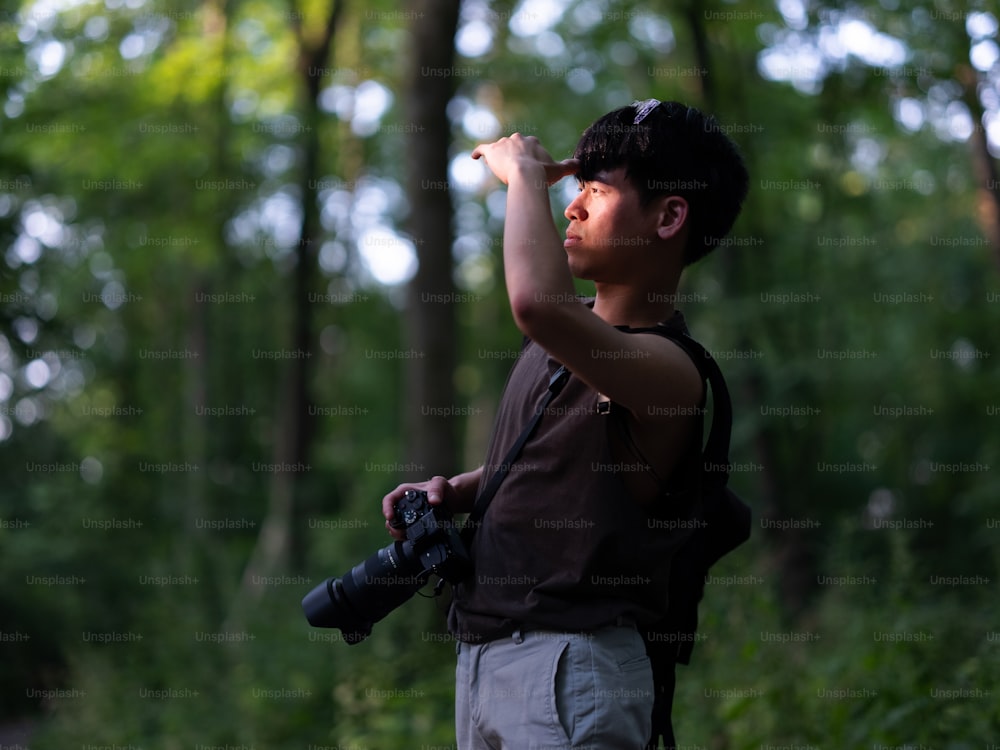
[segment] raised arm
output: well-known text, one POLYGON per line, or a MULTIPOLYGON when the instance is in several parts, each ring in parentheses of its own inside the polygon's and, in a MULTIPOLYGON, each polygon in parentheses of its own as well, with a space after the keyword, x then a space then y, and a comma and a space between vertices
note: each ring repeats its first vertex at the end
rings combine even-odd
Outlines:
MULTIPOLYGON (((484 158, 496 176, 509 187, 503 244, 505 277, 512 313, 518 328, 594 389, 629 409, 638 421, 648 421, 698 403, 703 389, 699 374, 687 355, 675 344, 657 335, 624 334, 576 298, 566 251, 552 219, 548 186, 580 169, 576 160, 554 161, 535 138, 515 134, 491 144, 480 145, 473 153, 473 158, 484 158)), ((618 263, 611 275, 620 274, 624 282, 619 286, 648 307, 651 291, 642 288, 645 270, 630 258, 639 258, 642 251, 612 246, 609 241, 607 247, 595 249, 594 256, 604 253, 602 274, 618 263), (620 256, 608 260, 613 252, 620 256)), ((667 198, 650 212, 638 214, 657 238, 669 239, 683 231, 686 209, 684 202, 667 198)), ((591 208, 596 211, 602 200, 622 199, 612 191, 626 189, 608 177, 607 184, 583 186, 607 194, 594 196, 591 208)))

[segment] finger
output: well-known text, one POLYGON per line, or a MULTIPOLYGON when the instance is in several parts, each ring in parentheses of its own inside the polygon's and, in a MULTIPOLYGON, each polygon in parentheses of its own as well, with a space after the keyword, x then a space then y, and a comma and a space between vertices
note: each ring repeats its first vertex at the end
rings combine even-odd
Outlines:
POLYGON ((442 476, 434 476, 428 481, 426 489, 428 496, 428 500, 430 504, 435 505, 443 503, 445 498, 446 486, 448 483, 446 478, 442 476))
POLYGON ((471 158, 479 160, 483 155, 482 146, 478 146, 472 151, 471 158))
POLYGON ((400 485, 385 496, 382 501, 382 507, 383 515, 388 521, 394 518, 396 504, 402 497, 408 487, 400 485))

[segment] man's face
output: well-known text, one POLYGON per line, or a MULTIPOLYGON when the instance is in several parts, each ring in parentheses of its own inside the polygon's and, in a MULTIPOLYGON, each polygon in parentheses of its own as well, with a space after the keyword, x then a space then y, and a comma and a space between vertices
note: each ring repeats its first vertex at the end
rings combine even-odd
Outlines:
POLYGON ((578 182, 579 194, 566 208, 564 214, 569 221, 564 244, 571 272, 578 278, 607 282, 619 281, 636 270, 633 260, 649 249, 657 235, 658 213, 654 204, 647 209, 641 206, 638 192, 626 178, 624 166, 616 169, 598 172, 592 179, 578 182))

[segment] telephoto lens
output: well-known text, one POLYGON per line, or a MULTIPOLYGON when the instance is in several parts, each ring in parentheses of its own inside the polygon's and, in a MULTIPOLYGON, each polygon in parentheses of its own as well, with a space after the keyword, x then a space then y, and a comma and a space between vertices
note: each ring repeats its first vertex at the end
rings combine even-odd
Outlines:
POLYGON ((369 635, 373 625, 413 596, 426 581, 430 572, 424 572, 410 540, 396 542, 378 551, 340 578, 331 578, 313 589, 301 602, 308 621, 313 627, 338 628, 342 631, 345 641, 351 644, 358 643, 369 635))

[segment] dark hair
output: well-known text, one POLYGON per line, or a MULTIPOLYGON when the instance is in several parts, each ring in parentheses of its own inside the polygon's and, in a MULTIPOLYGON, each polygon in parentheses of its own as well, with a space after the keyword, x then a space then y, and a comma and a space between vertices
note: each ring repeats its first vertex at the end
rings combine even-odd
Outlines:
POLYGON ((738 149, 712 116, 706 116, 698 110, 674 101, 656 103, 652 100, 612 111, 594 122, 582 135, 574 155, 581 162, 578 178, 584 181, 591 179, 599 172, 624 167, 627 178, 638 191, 642 206, 648 206, 657 196, 678 195, 688 202, 690 232, 684 254, 684 265, 695 262, 716 247, 730 230, 740 211, 748 190, 749 176, 738 149))

